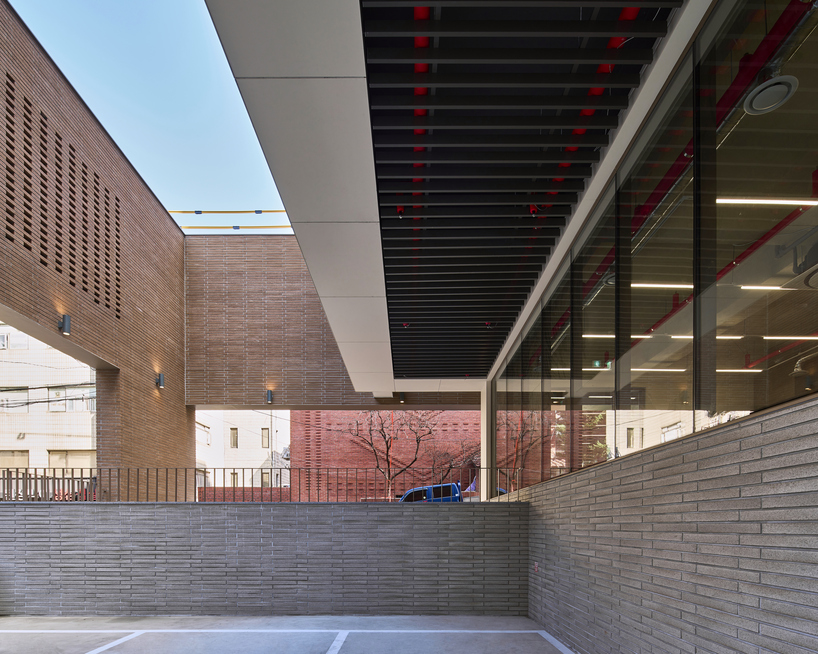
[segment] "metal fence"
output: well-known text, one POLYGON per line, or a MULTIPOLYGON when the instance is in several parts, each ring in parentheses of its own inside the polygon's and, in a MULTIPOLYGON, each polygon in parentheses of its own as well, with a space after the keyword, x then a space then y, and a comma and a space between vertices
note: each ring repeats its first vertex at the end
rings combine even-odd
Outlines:
POLYGON ((490 479, 491 496, 504 497, 508 492, 519 489, 523 471, 519 469, 489 469, 471 468, 455 469, 411 468, 403 472, 356 468, 6 468, 0 470, 0 501, 147 502, 397 502, 407 491, 419 487, 447 483, 459 483, 464 501, 479 501, 482 480, 490 479))

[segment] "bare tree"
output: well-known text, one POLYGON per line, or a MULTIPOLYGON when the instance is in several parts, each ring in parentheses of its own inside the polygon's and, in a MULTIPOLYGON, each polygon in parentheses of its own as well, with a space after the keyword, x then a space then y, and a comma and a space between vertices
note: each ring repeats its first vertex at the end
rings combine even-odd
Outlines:
POLYGON ((404 473, 416 463, 423 443, 432 438, 441 413, 437 411, 367 411, 360 414, 356 420, 348 425, 343 431, 352 437, 352 441, 373 453, 376 467, 385 480, 388 501, 393 501, 393 491, 395 479, 404 473), (406 440, 406 446, 400 446, 400 454, 396 442, 406 440))
POLYGON ((480 444, 468 444, 462 440, 458 443, 442 443, 433 439, 425 447, 425 456, 429 460, 433 479, 438 483, 443 483, 453 470, 461 469, 477 460, 479 465, 480 444))
POLYGON ((508 411, 497 414, 498 428, 502 429, 513 447, 509 458, 506 462, 509 466, 506 470, 500 469, 499 473, 506 477, 506 482, 510 490, 517 490, 519 472, 524 469, 529 452, 536 446, 543 443, 543 435, 544 417, 540 411, 524 410, 522 411, 508 411))

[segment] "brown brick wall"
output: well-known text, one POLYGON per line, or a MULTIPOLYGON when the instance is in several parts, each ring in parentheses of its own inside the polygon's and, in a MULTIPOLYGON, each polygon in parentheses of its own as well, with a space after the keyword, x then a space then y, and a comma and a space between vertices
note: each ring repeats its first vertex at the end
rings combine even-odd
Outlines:
POLYGON ((70 342, 115 366, 118 370, 100 371, 98 378, 98 461, 100 465, 194 466, 193 412, 184 405, 184 236, 64 77, 6 3, 0 0, 0 146, 5 154, 0 171, 5 202, 0 216, 0 304, 55 332, 62 313, 73 317, 70 342), (158 371, 166 375, 166 388, 160 392, 153 382, 158 371))
MULTIPOLYGON (((264 404, 266 389, 274 390, 274 405, 281 407, 302 408, 399 405, 398 400, 375 400, 370 394, 355 392, 344 365, 318 296, 294 236, 194 236, 185 238, 187 291, 187 403, 206 406, 243 406, 264 404)), ((479 408, 479 393, 406 393, 406 403, 415 406, 479 408)))

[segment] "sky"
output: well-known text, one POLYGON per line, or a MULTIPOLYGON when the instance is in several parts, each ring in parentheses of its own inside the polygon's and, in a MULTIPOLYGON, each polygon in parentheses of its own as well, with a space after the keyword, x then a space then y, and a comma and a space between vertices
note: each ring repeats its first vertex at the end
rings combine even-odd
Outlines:
MULTIPOLYGON (((284 209, 203 0, 10 0, 11 4, 167 210, 216 211, 280 210, 284 209)), ((291 229, 231 229, 235 225, 288 225, 285 213, 173 215, 182 226, 228 225, 227 231, 209 229, 185 230, 189 234, 233 234, 292 233, 291 229)))

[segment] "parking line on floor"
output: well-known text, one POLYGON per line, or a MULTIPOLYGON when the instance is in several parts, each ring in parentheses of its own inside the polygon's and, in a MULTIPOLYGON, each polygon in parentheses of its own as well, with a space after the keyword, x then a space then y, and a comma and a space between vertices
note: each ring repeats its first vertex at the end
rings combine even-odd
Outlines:
POLYGON ((144 631, 137 631, 130 634, 112 642, 97 648, 86 653, 87 654, 99 654, 111 648, 124 642, 128 641, 141 635, 145 633, 144 631))
MULTIPOLYGON (((0 634, 47 634, 54 633, 77 634, 125 633, 131 634, 128 638, 147 633, 339 633, 338 629, 273 629, 251 628, 249 629, 146 629, 135 632, 127 629, 111 630, 95 629, 83 630, 34 629, 18 629, 0 630, 0 634)), ((539 634, 548 639, 547 632, 535 630, 491 630, 457 629, 430 630, 424 629, 351 629, 341 633, 389 633, 436 634, 450 633, 501 634, 539 634)))
POLYGON ((559 641, 546 631, 539 631, 538 633, 551 644, 561 652, 564 654, 575 654, 559 641))
POLYGON ((325 654, 337 654, 343 645, 346 639, 349 634, 349 631, 341 631, 336 638, 330 647, 325 654))

